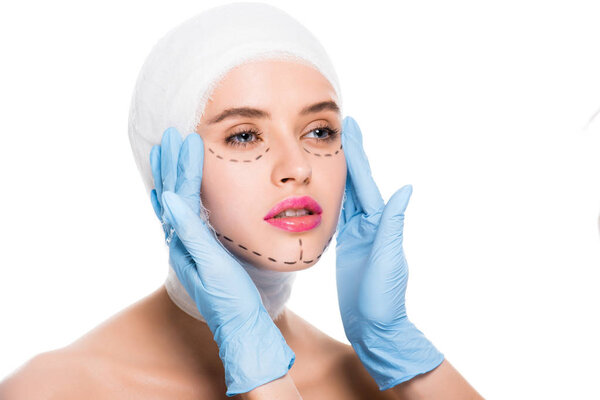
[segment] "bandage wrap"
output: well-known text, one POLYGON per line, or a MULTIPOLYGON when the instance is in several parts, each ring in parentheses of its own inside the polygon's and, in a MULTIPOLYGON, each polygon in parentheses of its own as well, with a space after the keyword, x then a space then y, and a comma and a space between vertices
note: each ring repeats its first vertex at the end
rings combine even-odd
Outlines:
MULTIPOLYGON (((239 2, 209 9, 174 28, 158 41, 147 58, 139 74, 131 102, 129 120, 129 137, 136 162, 148 193, 153 189, 153 182, 149 158, 151 146, 159 144, 164 130, 169 127, 175 127, 184 137, 194 132, 202 116, 207 102, 216 86, 231 69, 247 62, 265 59, 277 59, 303 63, 316 69, 330 82, 338 98, 338 104, 343 115, 342 98, 337 76, 330 60, 324 49, 315 37, 293 17, 275 7, 261 3, 239 2)), ((240 260, 259 290, 264 305, 272 318, 277 318, 289 297, 295 273, 260 270, 240 260)), ((165 285, 172 300, 187 313, 198 319, 204 320, 193 302, 170 267, 165 285)), ((206 213, 202 211, 204 221, 206 213)))

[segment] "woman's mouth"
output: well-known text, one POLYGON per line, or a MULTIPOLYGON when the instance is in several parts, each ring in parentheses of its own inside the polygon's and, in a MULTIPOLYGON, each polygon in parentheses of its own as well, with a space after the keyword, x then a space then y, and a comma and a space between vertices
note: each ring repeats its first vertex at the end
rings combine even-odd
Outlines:
POLYGON ((312 229, 316 227, 320 224, 321 220, 322 209, 316 201, 309 196, 304 196, 300 197, 292 197, 285 199, 274 206, 264 218, 265 221, 278 228, 293 232, 300 232, 312 229))
POLYGON ((291 217, 295 217, 307 215, 312 215, 314 214, 310 211, 306 209, 287 209, 272 217, 274 218, 291 217))

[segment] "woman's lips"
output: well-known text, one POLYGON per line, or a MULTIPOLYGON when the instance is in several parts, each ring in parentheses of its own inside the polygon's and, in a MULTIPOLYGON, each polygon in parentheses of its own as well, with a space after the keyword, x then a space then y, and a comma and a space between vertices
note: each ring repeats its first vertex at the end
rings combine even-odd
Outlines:
POLYGON ((321 214, 314 214, 312 215, 308 215, 295 217, 291 217, 271 218, 265 221, 278 228, 289 231, 294 232, 300 232, 312 229, 316 227, 320 224, 321 220, 321 214))
POLYGON ((309 230, 318 226, 321 221, 322 210, 319 204, 309 196, 302 196, 300 197, 292 197, 285 199, 273 207, 264 218, 265 221, 278 228, 293 232, 299 232, 309 230), (313 214, 300 216, 273 218, 278 214, 288 209, 306 209, 313 214))

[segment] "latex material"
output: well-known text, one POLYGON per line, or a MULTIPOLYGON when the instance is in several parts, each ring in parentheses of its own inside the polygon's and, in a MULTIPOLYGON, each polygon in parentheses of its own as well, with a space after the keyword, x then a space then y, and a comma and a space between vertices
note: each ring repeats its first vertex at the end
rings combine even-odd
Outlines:
POLYGON ((155 211, 164 224, 166 235, 172 237, 169 243, 169 256, 170 263, 178 278, 206 321, 219 348, 219 354, 224 366, 228 396, 247 392, 263 384, 284 376, 294 363, 295 356, 266 310, 256 287, 245 270, 215 237, 213 231, 200 217, 200 195, 204 150, 201 137, 197 135, 189 135, 183 142, 175 128, 165 131, 161 146, 153 148, 151 160, 156 187, 152 192, 152 201, 155 211))
MULTIPOLYGON (((277 274, 272 271, 267 271, 259 269, 241 259, 235 257, 249 275, 259 292, 264 306, 273 320, 277 320, 284 310, 285 305, 291 294, 292 286, 296 276, 296 272, 281 272, 277 274)), ((195 303, 179 280, 173 268, 169 268, 169 274, 165 282, 165 287, 170 298, 177 306, 189 315, 201 321, 206 322, 195 303)))
POLYGON ((346 196, 341 217, 338 223, 336 254, 336 273, 339 305, 346 335, 365 367, 378 384, 380 390, 385 390, 435 368, 443 361, 444 355, 408 320, 405 304, 405 295, 408 277, 408 268, 402 245, 403 239, 404 213, 412 192, 412 186, 408 185, 401 188, 385 204, 373 179, 367 157, 362 146, 362 136, 358 124, 351 117, 346 117, 343 122, 342 141, 347 161, 348 171, 346 186, 346 196))
MULTIPOLYGON (((236 257, 223 246, 222 246, 247 272, 259 291, 262 301, 272 319, 276 319, 283 312, 285 305, 291 294, 292 286, 297 272, 285 272, 261 270, 246 262, 236 257)), ((166 130, 161 141, 161 146, 155 145, 150 152, 150 161, 153 177, 157 183, 156 188, 151 190, 151 197, 152 205, 157 216, 162 223, 162 210, 159 199, 162 191, 161 175, 171 185, 176 180, 178 165, 178 154, 174 149, 182 146, 182 137, 174 127, 166 130), (162 147, 165 151, 161 152, 162 147)), ((165 283, 166 290, 173 302, 189 315, 201 321, 206 322, 192 298, 178 279, 173 269, 169 267, 169 273, 165 283)), ((208 213, 200 201, 193 203, 198 196, 189 195, 189 206, 194 210, 213 231, 208 217, 208 213)), ((198 157, 198 154, 190 153, 190 149, 185 145, 179 154, 184 157, 198 157)), ((163 224, 166 239, 169 233, 169 228, 163 224)), ((198 162, 196 159, 190 162, 198 162)), ((192 185, 197 186, 196 181, 192 185)), ((193 176, 189 178, 198 179, 193 176)))

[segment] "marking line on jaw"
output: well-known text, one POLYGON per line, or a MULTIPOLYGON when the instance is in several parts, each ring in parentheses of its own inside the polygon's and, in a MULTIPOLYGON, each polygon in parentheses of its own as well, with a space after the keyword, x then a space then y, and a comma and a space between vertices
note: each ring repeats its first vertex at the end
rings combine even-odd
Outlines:
MULTIPOLYGON (((327 248, 333 237, 333 234, 328 240, 322 251, 316 258, 309 260, 302 260, 303 255, 302 240, 301 238, 298 239, 300 248, 299 259, 294 261, 283 261, 283 263, 290 265, 296 264, 297 262, 302 261, 306 264, 309 264, 319 259, 327 248)), ((223 238, 233 243, 235 243, 241 248, 246 251, 250 251, 254 254, 260 257, 263 255, 253 250, 249 250, 248 247, 238 243, 226 236, 220 233, 215 231, 217 237, 223 236, 223 238)), ((272 257, 267 257, 267 259, 273 262, 277 262, 277 260, 272 257)))
MULTIPOLYGON (((333 237, 333 234, 327 242, 322 251, 316 258, 309 260, 302 260, 303 256, 302 239, 298 238, 300 250, 298 260, 292 261, 282 261, 286 264, 291 265, 295 264, 300 261, 306 264, 309 264, 319 259, 327 248, 333 237)), ((262 254, 254 250, 249 250, 248 247, 236 242, 230 238, 215 231, 217 237, 223 236, 223 238, 230 242, 235 243, 241 248, 246 251, 250 251, 257 256, 262 257, 262 254)), ((340 146, 334 153, 327 153, 323 154, 311 152, 307 149, 303 147, 303 148, 307 153, 312 154, 319 157, 323 156, 330 157, 338 154, 343 147, 341 143, 340 146)), ((245 163, 255 161, 259 159, 266 153, 270 150, 270 147, 265 150, 263 154, 259 155, 253 160, 241 160, 245 163)), ((209 148, 207 149, 219 159, 225 159, 220 155, 215 153, 213 149, 209 148)), ((267 259, 273 262, 278 262, 275 258, 271 257, 267 257, 267 259)), ((227 161, 234 162, 240 162, 236 159, 230 159, 227 161)))

